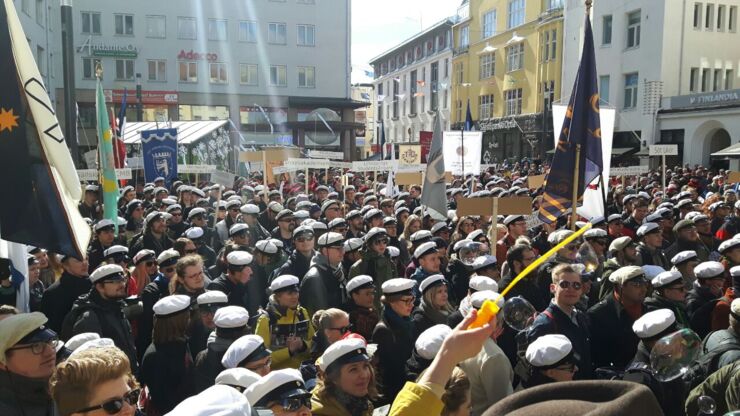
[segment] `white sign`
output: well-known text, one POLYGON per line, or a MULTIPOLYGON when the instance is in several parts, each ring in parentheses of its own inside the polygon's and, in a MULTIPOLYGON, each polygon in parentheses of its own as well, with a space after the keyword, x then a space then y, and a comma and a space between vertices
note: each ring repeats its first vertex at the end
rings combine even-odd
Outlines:
POLYGON ((273 170, 273 174, 277 175, 292 172, 294 172, 298 170, 297 168, 293 168, 285 166, 275 166, 277 167, 273 167, 272 172, 273 170))
POLYGON ((465 163, 464 173, 477 175, 480 174, 482 136, 482 132, 478 131, 466 131, 461 133, 460 131, 445 131, 443 134, 443 152, 445 164, 445 170, 452 172, 453 175, 462 175, 462 163, 465 163))
POLYGON ((527 229, 532 229, 544 223, 539 219, 539 217, 537 213, 528 216, 525 216, 526 223, 527 225, 527 229))
POLYGON ((233 187, 234 183, 234 177, 235 175, 231 173, 218 170, 214 170, 210 172, 211 177, 210 181, 216 184, 222 185, 228 188, 233 187))
POLYGON ((609 175, 612 176, 633 176, 642 174, 646 174, 648 171, 648 166, 631 166, 627 167, 618 167, 610 168, 609 175))
POLYGON ((337 168, 346 169, 352 169, 352 162, 338 162, 332 161, 332 165, 337 168))
POLYGON ((214 165, 178 165, 177 170, 178 168, 178 174, 205 174, 213 172, 217 167, 214 165))
POLYGON ((322 151, 314 150, 310 150, 308 154, 308 158, 321 159, 331 159, 344 160, 344 152, 322 151))
POLYGON ((649 156, 678 155, 678 146, 674 144, 670 145, 649 145, 649 156))
POLYGON ((284 162, 284 166, 287 167, 299 169, 307 169, 311 168, 316 169, 328 169, 330 166, 330 161, 326 159, 306 159, 288 158, 288 160, 284 162))
POLYGON ((387 161, 357 161, 352 163, 352 170, 357 172, 378 171, 397 171, 398 167, 398 160, 389 160, 387 161))
POLYGON ((249 169, 252 171, 262 171, 263 169, 263 163, 261 162, 249 162, 249 169))
POLYGON ((411 164, 407 165, 403 164, 399 164, 397 172, 419 172, 426 171, 428 165, 424 164, 411 164))
MULTIPOLYGON (((79 179, 85 181, 99 181, 99 171, 95 169, 82 169, 77 171, 79 179)), ((127 180, 132 178, 132 173, 130 168, 123 168, 119 169, 115 169, 117 179, 123 179, 127 180)))

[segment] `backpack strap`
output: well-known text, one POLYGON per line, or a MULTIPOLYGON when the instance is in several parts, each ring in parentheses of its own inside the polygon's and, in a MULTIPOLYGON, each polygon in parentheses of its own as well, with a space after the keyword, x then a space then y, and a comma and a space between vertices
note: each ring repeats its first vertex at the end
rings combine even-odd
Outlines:
POLYGON ((551 321, 555 328, 554 328, 556 332, 558 330, 558 326, 553 314, 548 310, 546 309, 541 313, 544 315, 548 317, 551 321))

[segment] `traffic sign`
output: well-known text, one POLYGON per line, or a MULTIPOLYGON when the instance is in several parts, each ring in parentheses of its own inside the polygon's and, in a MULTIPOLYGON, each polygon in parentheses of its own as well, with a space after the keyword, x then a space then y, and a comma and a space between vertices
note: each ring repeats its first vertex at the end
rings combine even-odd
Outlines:
POLYGON ((678 155, 678 146, 674 144, 670 144, 666 145, 649 145, 649 156, 667 156, 678 155))

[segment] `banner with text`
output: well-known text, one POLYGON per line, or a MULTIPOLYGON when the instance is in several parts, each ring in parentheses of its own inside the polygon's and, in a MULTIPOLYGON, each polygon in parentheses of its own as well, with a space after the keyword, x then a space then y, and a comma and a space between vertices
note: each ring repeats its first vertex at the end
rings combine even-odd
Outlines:
POLYGON ((178 134, 177 129, 160 129, 156 130, 149 130, 141 132, 143 162, 144 162, 145 182, 152 182, 158 177, 163 177, 168 186, 177 178, 177 136, 178 134))
POLYGON ((445 166, 445 170, 452 172, 453 175, 457 175, 466 174, 472 174, 476 175, 480 174, 482 136, 482 132, 478 131, 445 131, 443 134, 443 150, 445 166), (463 170, 462 164, 465 165, 463 170))

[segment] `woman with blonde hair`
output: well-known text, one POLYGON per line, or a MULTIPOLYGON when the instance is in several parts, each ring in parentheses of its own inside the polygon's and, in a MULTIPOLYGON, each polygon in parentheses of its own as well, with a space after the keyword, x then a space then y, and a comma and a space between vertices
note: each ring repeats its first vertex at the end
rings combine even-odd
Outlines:
POLYGON ((368 416, 373 414, 373 408, 372 401, 378 398, 375 375, 364 341, 357 339, 345 339, 332 344, 321 357, 319 376, 316 386, 312 392, 311 405, 312 415, 341 416, 368 416))
POLYGON ((350 332, 351 328, 347 312, 336 308, 316 311, 311 320, 315 330, 311 352, 313 357, 317 358, 322 355, 327 348, 334 343, 342 339, 346 333, 350 332))
POLYGON ((475 230, 475 221, 472 216, 463 216, 459 218, 459 219, 450 240, 450 246, 454 246, 456 242, 467 238, 468 234, 475 230))
POLYGON ((131 373, 129 361, 125 353, 116 347, 105 347, 88 349, 75 354, 65 361, 58 365, 49 382, 51 395, 54 400, 58 413, 62 416, 103 415, 134 416, 140 391, 135 378, 131 373))
POLYGON ((435 325, 442 324, 447 324, 449 315, 455 310, 449 302, 448 283, 442 274, 434 274, 423 280, 419 286, 422 297, 419 305, 414 310, 411 316, 413 324, 412 339, 416 340, 421 333, 435 325))
POLYGON ((441 398, 444 406, 440 416, 470 416, 470 411, 471 400, 470 391, 470 382, 465 372, 458 367, 455 367, 450 378, 445 386, 445 390, 441 398))
POLYGON ((413 214, 408 216, 404 224, 404 228, 402 234, 399 238, 399 248, 401 253, 400 255, 401 263, 404 267, 411 262, 411 255, 413 252, 410 236, 420 230, 422 225, 421 218, 417 215, 413 214))

